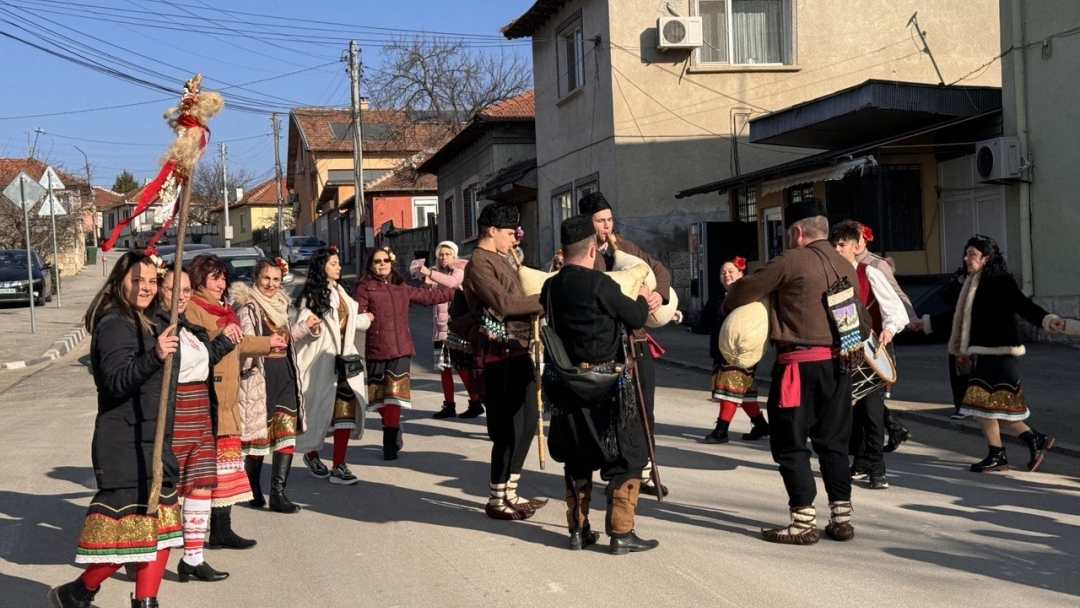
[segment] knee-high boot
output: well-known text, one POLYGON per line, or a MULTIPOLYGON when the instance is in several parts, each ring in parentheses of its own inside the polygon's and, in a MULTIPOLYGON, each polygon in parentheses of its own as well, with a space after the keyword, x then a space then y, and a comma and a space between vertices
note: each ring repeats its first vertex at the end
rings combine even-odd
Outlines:
POLYGON ((293 459, 293 453, 284 453, 275 451, 272 457, 271 480, 269 500, 270 510, 281 513, 291 514, 300 511, 300 507, 289 500, 285 493, 287 483, 293 459))
POLYGON ((645 540, 640 538, 635 534, 634 527, 635 511, 639 495, 641 483, 639 479, 623 480, 618 486, 608 485, 608 507, 606 519, 606 531, 611 538, 610 545, 610 552, 617 555, 649 550, 658 546, 659 542, 655 540, 645 540))
POLYGON ((260 480, 262 467, 264 458, 261 456, 246 456, 244 462, 244 468, 251 488, 253 493, 253 499, 245 503, 252 508, 260 508, 264 507, 266 503, 262 492, 260 480))
POLYGON ((241 537, 232 530, 231 519, 231 506, 225 507, 211 507, 210 530, 206 546, 211 549, 227 548, 232 549, 247 549, 255 546, 257 541, 241 537))

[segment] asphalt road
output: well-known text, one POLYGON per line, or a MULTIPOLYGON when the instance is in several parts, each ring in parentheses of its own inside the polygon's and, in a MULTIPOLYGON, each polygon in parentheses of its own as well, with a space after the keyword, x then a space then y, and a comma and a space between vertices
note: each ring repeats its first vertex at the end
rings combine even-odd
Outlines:
MULTIPOLYGON (((812 547, 786 547, 763 542, 757 529, 786 521, 786 497, 765 443, 734 442, 720 447, 698 442, 717 416, 696 372, 659 367, 658 459, 671 495, 663 504, 644 496, 639 505, 638 533, 662 541, 657 550, 615 558, 599 547, 578 553, 567 551, 560 466, 551 461, 542 472, 533 451, 522 480, 522 494, 547 496, 553 501, 528 522, 493 521, 483 515, 489 449, 483 419, 435 421, 430 416, 442 402, 426 348, 413 364, 414 410, 404 416, 405 446, 398 461, 384 464, 374 420, 365 439, 351 443, 347 459, 361 483, 347 488, 311 478, 298 462, 288 492, 305 510, 292 516, 235 508, 235 529, 260 541, 250 552, 208 551, 208 562, 233 574, 226 582, 178 584, 174 570, 181 551, 174 551, 159 598, 163 606, 234 607, 399 606, 408 607, 500 605, 522 607, 590 604, 594 606, 898 607, 1075 606, 1080 595, 1080 522, 1075 459, 1052 455, 1039 473, 971 474, 965 468, 986 450, 980 439, 924 425, 913 426, 917 439, 887 458, 892 488, 879 492, 859 485, 854 492, 856 539, 848 544, 825 540, 812 547)), ((0 460, 5 463, 0 476, 0 607, 41 606, 48 588, 78 576, 72 557, 84 510, 94 490, 89 451, 95 408, 94 388, 86 367, 89 340, 60 361, 0 375, 0 460)), ((103 585, 96 606, 126 606, 133 586, 117 577, 103 585)), ((593 521, 602 529, 604 501, 598 490, 593 521)), ((740 412, 731 429, 738 434, 750 428, 740 412)), ((818 496, 819 526, 825 524, 826 499, 818 496)), ((412 325, 420 335, 425 314, 419 310, 412 325)))

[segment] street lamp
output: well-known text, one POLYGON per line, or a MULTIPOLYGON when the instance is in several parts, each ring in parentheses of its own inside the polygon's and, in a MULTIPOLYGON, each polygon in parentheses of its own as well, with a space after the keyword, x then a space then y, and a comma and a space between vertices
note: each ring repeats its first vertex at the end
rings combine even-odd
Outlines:
POLYGON ((37 147, 38 139, 41 134, 45 134, 45 129, 39 127, 39 128, 35 129, 35 134, 34 143, 30 150, 30 154, 29 155, 32 160, 34 158, 37 147))
POLYGON ((94 188, 93 190, 91 171, 86 153, 77 146, 72 146, 84 156, 84 163, 89 191, 89 195, 91 210, 93 214, 93 224, 95 228, 94 232, 95 236, 95 245, 101 242, 101 231, 102 227, 97 220, 98 214, 98 210, 96 209, 94 188))

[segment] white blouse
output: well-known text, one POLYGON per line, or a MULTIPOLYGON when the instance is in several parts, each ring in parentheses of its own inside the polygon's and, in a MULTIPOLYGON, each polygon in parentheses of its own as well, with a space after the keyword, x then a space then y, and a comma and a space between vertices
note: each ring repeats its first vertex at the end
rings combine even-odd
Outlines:
POLYGON ((204 382, 208 379, 210 371, 210 364, 209 353, 205 345, 193 334, 184 328, 180 328, 179 336, 180 369, 178 383, 204 382))

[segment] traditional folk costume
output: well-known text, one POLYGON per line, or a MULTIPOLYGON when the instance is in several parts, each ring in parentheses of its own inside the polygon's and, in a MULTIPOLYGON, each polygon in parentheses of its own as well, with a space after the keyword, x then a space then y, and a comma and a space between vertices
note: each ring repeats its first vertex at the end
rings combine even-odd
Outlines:
MULTIPOLYGON (((487 431, 492 444, 488 502, 484 512, 493 519, 516 520, 528 519, 548 501, 541 499, 526 499, 517 495, 517 484, 536 431, 539 416, 533 364, 528 348, 531 335, 530 316, 544 312, 537 296, 525 296, 516 273, 504 256, 478 247, 473 251, 461 285, 471 313, 462 331, 484 361, 484 378, 483 401, 486 408, 487 431)), ((477 221, 482 230, 491 227, 502 229, 518 227, 520 214, 515 206, 491 204, 484 208, 477 221)))
MULTIPOLYGON (((213 490, 209 540, 207 547, 251 548, 256 541, 239 537, 231 528, 231 505, 253 499, 245 470, 241 442, 242 428, 239 405, 240 375, 240 356, 263 356, 271 352, 269 337, 245 335, 237 348, 224 356, 213 367, 213 387, 217 404, 216 444, 217 462, 217 485, 213 490)), ((216 339, 229 324, 239 325, 239 321, 231 307, 227 303, 219 302, 204 286, 197 289, 184 313, 191 322, 204 328, 211 339, 216 339)))
POLYGON ((358 482, 344 461, 349 438, 359 439, 363 435, 366 407, 366 392, 363 373, 349 378, 339 377, 335 362, 336 355, 357 355, 364 352, 365 333, 371 323, 367 316, 358 314, 357 303, 336 283, 329 287, 330 309, 320 318, 322 323, 319 333, 313 334, 307 330, 308 317, 316 316, 305 301, 300 306, 297 323, 302 325, 296 336, 296 359, 300 374, 300 383, 305 411, 305 428, 296 438, 296 449, 305 455, 304 460, 313 476, 341 485, 351 485, 358 482), (331 428, 333 429, 333 452, 332 469, 327 469, 320 459, 318 452, 331 428))
MULTIPOLYGON (((654 428, 655 418, 654 414, 656 379, 652 346, 654 345, 643 327, 632 330, 632 343, 635 350, 648 420, 650 428, 654 428)), ((666 304, 671 286, 670 273, 664 265, 654 259, 629 240, 619 237, 616 245, 619 250, 639 258, 649 265, 656 279, 656 286, 654 291, 662 296, 666 304)), ((597 191, 584 196, 579 202, 579 213, 590 217, 594 214, 604 210, 610 210, 611 206, 601 192, 597 191)), ((599 247, 593 269, 605 272, 611 271, 614 266, 614 252, 607 242, 599 247)), ((642 492, 656 496, 660 490, 667 496, 667 488, 657 489, 652 480, 652 464, 648 463, 642 473, 642 492)))
POLYGON ((730 364, 724 358, 719 348, 719 332, 727 315, 721 310, 725 295, 719 295, 709 299, 701 310, 692 312, 683 311, 681 324, 691 328, 708 330, 710 355, 713 361, 712 390, 712 398, 720 403, 720 409, 715 428, 704 439, 705 443, 720 444, 729 442, 728 428, 740 404, 754 425, 751 431, 742 435, 743 440, 756 440, 769 436, 769 426, 758 404, 758 395, 755 381, 756 365, 748 368, 730 364))
POLYGON ((265 505, 260 480, 263 458, 272 452, 270 498, 270 510, 292 514, 301 510, 284 495, 292 463, 297 432, 304 429, 304 404, 300 388, 295 341, 309 333, 306 324, 297 321, 297 312, 284 292, 279 290, 269 299, 256 289, 237 284, 233 288, 241 329, 245 335, 266 336, 277 334, 287 342, 287 348, 261 357, 243 357, 241 361, 240 408, 242 428, 241 442, 245 460, 245 470, 255 498, 248 505, 257 509, 265 505))
MULTIPOLYGON (((777 349, 777 361, 773 368, 768 405, 771 450, 787 489, 792 524, 783 528, 761 530, 767 541, 793 544, 811 544, 819 539, 814 502, 817 490, 810 464, 809 438, 817 455, 831 510, 827 533, 836 540, 850 540, 855 534, 850 522, 851 506, 851 481, 848 469, 848 447, 851 428, 851 377, 843 368, 839 355, 839 343, 823 301, 824 295, 838 278, 846 278, 851 286, 859 284, 856 270, 823 238, 802 247, 787 250, 770 260, 764 268, 741 279, 732 285, 723 305, 725 313, 770 295, 770 335, 777 349)), ((807 218, 825 215, 824 208, 815 198, 789 205, 785 211, 785 227, 807 218)))
POLYGON ((368 408, 378 411, 382 419, 384 460, 395 460, 403 443, 400 421, 402 408, 411 409, 411 388, 410 375, 411 357, 416 354, 408 319, 410 303, 432 306, 448 302, 454 293, 449 289, 430 290, 392 282, 389 277, 377 277, 370 274, 357 282, 354 294, 359 313, 371 313, 375 317, 367 331, 366 358, 368 393, 368 408))
MULTIPOLYGON (((1044 310, 1021 292, 1013 276, 1007 273, 986 276, 983 270, 967 277, 961 288, 949 342, 949 352, 969 367, 967 387, 959 413, 977 417, 1012 422, 1025 421, 1030 415, 1020 377, 1019 357, 1026 353, 1016 326, 1016 315, 1036 326, 1048 330, 1050 322, 1060 317, 1044 310)), ((1019 436, 1028 444, 1031 454, 1027 469, 1035 470, 1042 461, 1044 452, 1053 446, 1054 440, 1032 428, 1019 436)), ((1009 469, 1004 447, 990 446, 987 458, 971 466, 971 470, 977 472, 1009 469)), ((924 332, 932 332, 931 317, 924 316, 924 332)))
MULTIPOLYGON (((161 460, 163 472, 160 500, 156 514, 147 513, 160 393, 172 389, 163 379, 163 362, 155 352, 157 333, 118 313, 106 312, 92 328, 91 367, 97 391, 98 408, 91 448, 93 469, 98 489, 91 500, 79 535, 75 562, 89 565, 78 580, 50 590, 49 599, 53 606, 90 605, 101 583, 127 563, 136 563, 136 597, 155 598, 168 559, 169 549, 184 544, 181 511, 176 487, 179 477, 179 465, 171 447, 174 425, 172 408, 168 409, 161 460)), ((174 365, 172 383, 176 381, 180 368, 174 365)))
MULTIPOLYGON (((468 395, 468 407, 461 417, 466 418, 474 417, 483 411, 478 388, 473 386, 469 371, 471 361, 467 358, 453 356, 454 350, 449 341, 450 311, 453 300, 433 306, 432 334, 433 338, 435 367, 439 370, 444 399, 443 408, 432 417, 439 419, 454 417, 457 413, 456 408, 453 376, 456 371, 468 395)), ((454 290, 454 298, 459 298, 458 294, 464 275, 468 260, 454 259, 445 267, 432 267, 431 272, 424 285, 429 288, 445 288, 454 290)), ((456 257, 458 250, 457 245, 451 241, 443 241, 436 247, 436 251, 445 247, 453 251, 456 257)))
MULTIPOLYGON (((881 386, 857 401, 853 407, 853 421, 848 450, 854 458, 850 469, 852 478, 857 479, 868 475, 871 489, 888 489, 884 459, 885 411, 885 387, 881 386)), ((867 264, 854 262, 858 278, 858 295, 870 316, 872 330, 879 335, 883 331, 890 331, 894 336, 902 331, 907 324, 909 318, 902 301, 891 287, 884 273, 867 264)))
MULTIPOLYGON (((647 440, 630 379, 626 378, 615 394, 597 402, 587 402, 570 393, 545 397, 545 407, 552 415, 549 445, 552 458, 563 463, 570 547, 576 550, 597 541, 598 535, 591 530, 589 519, 593 471, 599 470, 602 479, 608 482, 605 530, 611 538, 610 551, 618 554, 655 548, 659 543, 638 538, 634 532, 634 516, 641 485, 641 472, 650 459, 647 440)), ((599 271, 567 264, 544 285, 540 298, 545 305, 546 317, 562 341, 572 363, 581 367, 598 367, 625 364, 622 346, 623 327, 634 329, 643 327, 648 317, 648 302, 642 297, 632 300, 624 295, 614 280, 599 271)), ((588 216, 577 216, 562 222, 563 247, 595 236, 588 216)))

